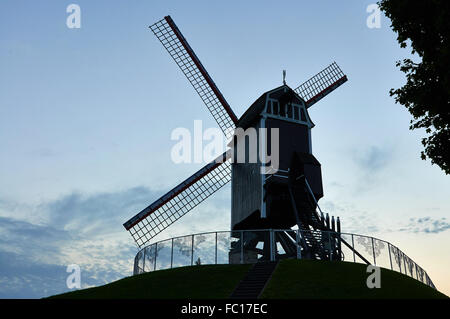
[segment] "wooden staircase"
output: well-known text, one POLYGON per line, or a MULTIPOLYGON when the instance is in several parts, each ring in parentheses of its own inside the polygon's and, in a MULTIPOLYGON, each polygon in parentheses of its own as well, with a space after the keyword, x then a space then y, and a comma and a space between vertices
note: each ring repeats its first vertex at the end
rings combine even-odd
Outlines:
POLYGON ((258 298, 264 289, 267 283, 271 277, 276 267, 278 262, 259 262, 254 264, 241 282, 237 286, 229 298, 234 299, 254 299, 258 298))

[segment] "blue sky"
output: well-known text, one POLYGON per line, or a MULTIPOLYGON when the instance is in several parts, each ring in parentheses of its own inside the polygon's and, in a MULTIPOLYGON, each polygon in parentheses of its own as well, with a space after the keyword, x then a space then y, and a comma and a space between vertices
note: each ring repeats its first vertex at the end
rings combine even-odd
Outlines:
MULTIPOLYGON (((400 48, 386 18, 382 17, 380 30, 366 27, 368 1, 244 1, 72 1, 9 1, 0 2, 0 297, 36 298, 67 291, 65 266, 75 263, 81 266, 83 287, 99 285, 131 274, 136 246, 121 224, 203 165, 199 164, 176 164, 171 161, 170 151, 175 142, 169 138, 176 127, 193 128, 194 119, 202 119, 204 128, 216 126, 200 99, 148 27, 166 15, 171 15, 238 116, 261 94, 281 84, 283 68, 287 70, 287 84, 294 87, 336 60, 350 80, 312 108, 309 113, 316 126, 313 130, 313 152, 321 163, 325 195, 321 202, 322 209, 341 217, 344 230, 383 238, 398 246, 427 271, 439 289, 450 295, 450 280, 446 272, 450 264, 450 257, 442 253, 450 250, 449 197, 450 181, 439 168, 420 158, 422 131, 408 131, 410 114, 389 96, 388 90, 403 85, 405 76, 395 67, 395 61, 409 56, 409 51, 400 48), (68 29, 66 8, 72 2, 81 7, 81 29, 68 29)), ((160 235, 159 239, 196 232, 229 229, 230 187, 226 187, 160 235)))

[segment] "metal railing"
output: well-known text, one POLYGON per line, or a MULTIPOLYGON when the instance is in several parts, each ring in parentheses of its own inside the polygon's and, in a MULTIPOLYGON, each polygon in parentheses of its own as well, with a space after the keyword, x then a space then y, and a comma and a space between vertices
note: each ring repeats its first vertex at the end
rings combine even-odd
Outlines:
POLYGON ((140 273, 191 265, 255 263, 259 260, 276 260, 286 258, 311 258, 311 256, 305 256, 302 241, 310 242, 312 237, 317 239, 326 253, 322 255, 317 255, 315 259, 325 259, 370 264, 396 271, 411 277, 435 289, 434 285, 426 271, 417 264, 397 247, 384 240, 367 236, 349 233, 338 233, 330 231, 313 231, 284 229, 271 230, 246 230, 209 232, 176 237, 151 244, 141 249, 135 257, 133 275, 140 273), (290 238, 290 244, 286 245, 286 238, 290 238), (331 247, 339 247, 335 249, 331 247))

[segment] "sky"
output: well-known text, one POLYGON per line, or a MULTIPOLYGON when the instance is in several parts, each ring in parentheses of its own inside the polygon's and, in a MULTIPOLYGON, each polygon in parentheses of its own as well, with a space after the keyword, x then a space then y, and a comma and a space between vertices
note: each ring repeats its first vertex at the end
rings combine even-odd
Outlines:
MULTIPOLYGON (((170 14, 235 112, 239 117, 262 93, 282 85, 282 70, 287 70, 286 83, 294 88, 333 62, 337 62, 348 77, 349 81, 311 108, 309 112, 315 126, 312 132, 313 153, 322 165, 324 196, 319 203, 323 210, 341 218, 343 231, 373 236, 390 241, 426 270, 439 290, 450 296, 450 279, 447 271, 450 266, 450 179, 436 166, 419 158, 425 131, 409 131, 410 114, 389 95, 389 90, 405 84, 405 76, 395 66, 396 61, 410 56, 409 50, 400 48, 387 18, 382 15, 380 28, 368 28, 366 7, 375 1, 122 1, 35 1, 4 0, 0 4, 0 298, 39 298, 71 290, 66 285, 68 264, 80 265, 82 288, 100 285, 131 275, 137 247, 122 225, 127 220, 201 167, 203 163, 175 164, 169 155, 175 143, 170 137, 173 130, 180 127, 193 130, 194 120, 202 120, 204 129, 217 126, 189 83, 147 26, 170 14), (68 28, 66 9, 72 2, 81 8, 81 28, 68 28)), ((205 231, 226 230, 230 228, 230 189, 229 184, 159 235, 155 240, 205 231)))

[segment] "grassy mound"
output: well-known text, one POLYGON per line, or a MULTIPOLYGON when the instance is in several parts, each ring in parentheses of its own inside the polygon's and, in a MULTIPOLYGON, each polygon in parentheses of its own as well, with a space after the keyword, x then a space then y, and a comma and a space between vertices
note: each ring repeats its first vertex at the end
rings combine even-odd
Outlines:
POLYGON ((231 294, 235 287, 248 271, 251 265, 204 265, 200 266, 193 266, 162 270, 125 278, 103 286, 74 291, 54 296, 49 298, 84 299, 154 299, 205 298, 211 298, 215 299, 226 298, 231 294))
MULTIPOLYGON (((385 269, 381 269, 381 288, 368 289, 366 283, 367 278, 370 274, 366 272, 366 265, 344 262, 337 262, 302 260, 285 260, 279 263, 261 297, 275 299, 404 299, 417 298, 424 299, 449 298, 443 294, 411 278, 396 272, 385 269)), ((163 270, 125 278, 103 286, 76 291, 54 296, 49 298, 90 299, 171 299, 187 298, 196 299, 213 299, 228 298, 236 286, 249 270, 252 265, 203 265, 163 270)))
POLYGON ((449 298, 447 296, 414 279, 391 270, 381 268, 380 283, 382 287, 369 289, 365 283, 370 273, 366 272, 367 265, 348 262, 338 262, 303 260, 285 260, 278 265, 263 293, 261 298, 294 299, 417 299, 449 298))

